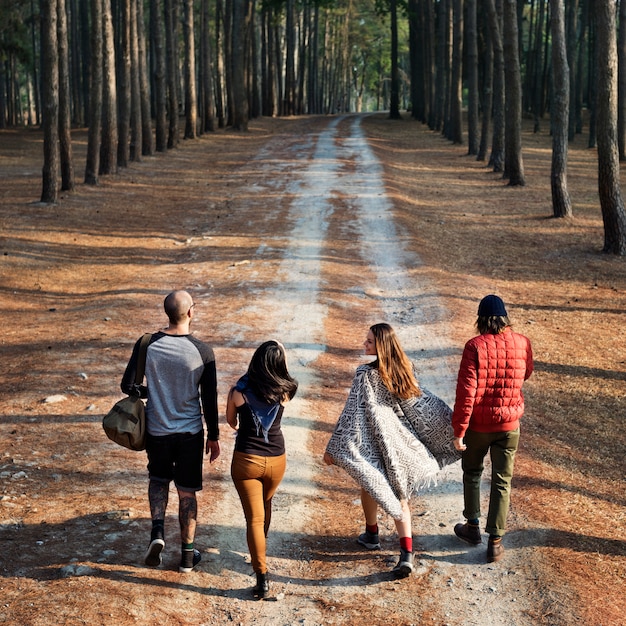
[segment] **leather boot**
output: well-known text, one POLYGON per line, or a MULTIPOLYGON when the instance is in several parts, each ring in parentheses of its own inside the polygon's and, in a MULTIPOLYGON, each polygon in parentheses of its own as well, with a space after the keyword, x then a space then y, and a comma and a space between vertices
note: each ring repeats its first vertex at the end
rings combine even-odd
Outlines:
POLYGON ((255 598, 262 599, 268 597, 269 593, 269 580, 267 572, 265 573, 256 573, 256 578, 257 582, 256 585, 253 589, 253 594, 255 598))

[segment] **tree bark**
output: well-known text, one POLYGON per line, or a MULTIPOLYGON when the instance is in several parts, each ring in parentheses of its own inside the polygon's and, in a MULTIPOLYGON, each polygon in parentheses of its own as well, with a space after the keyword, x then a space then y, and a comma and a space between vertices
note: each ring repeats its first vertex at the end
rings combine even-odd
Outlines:
POLYGON ((131 128, 130 157, 131 161, 140 162, 142 159, 142 133, 143 129, 142 120, 139 61, 138 34, 137 6, 139 2, 143 2, 143 0, 130 0, 131 4, 130 21, 130 42, 131 64, 131 128))
POLYGON ((41 46, 43 63, 42 76, 42 95, 43 149, 44 162, 42 172, 42 187, 41 202, 48 203, 56 203, 58 198, 59 156, 59 137, 58 133, 59 115, 59 102, 58 79, 59 74, 57 36, 57 0, 42 0, 41 5, 42 24, 41 29, 41 46))
POLYGON ((177 0, 165 0, 164 10, 165 16, 166 49, 167 67, 168 105, 169 118, 168 137, 167 145, 168 149, 177 148, 179 141, 179 117, 178 78, 178 21, 177 0))
POLYGON ((518 27, 517 16, 517 0, 504 0, 503 9, 503 35, 505 66, 505 165, 504 176, 508 178, 511 186, 525 186, 525 180, 522 156, 521 131, 522 108, 521 103, 521 77, 519 59, 518 27))
POLYGON ((167 148, 167 102, 166 79, 166 64, 164 44, 164 26, 163 9, 161 0, 151 0, 150 7, 151 39, 151 50, 153 57, 153 70, 155 113, 155 143, 157 152, 164 152, 167 148))
POLYGON ((91 37, 91 72, 89 98, 89 120, 87 154, 84 183, 96 185, 98 181, 100 148, 101 142, 101 130, 103 79, 103 65, 102 61, 103 51, 102 8, 102 0, 91 0, 92 14, 91 37))
POLYGON ((466 40, 465 42, 466 50, 468 97, 468 155, 477 155, 479 147, 479 134, 478 130, 479 106, 478 63, 477 22, 477 0, 466 0, 466 13, 467 17, 466 30, 466 40))
POLYGON ((152 133, 152 119, 150 97, 150 90, 148 77, 146 41, 143 0, 138 0, 137 5, 137 30, 139 85, 141 118, 142 131, 141 132, 141 151, 142 155, 152 155, 154 151, 154 145, 152 133))
POLYGON ((71 101, 68 39, 67 14, 65 0, 57 0, 57 33, 59 61, 59 136, 61 179, 61 191, 72 191, 75 185, 71 135, 71 101))
POLYGON ((619 161, 626 161, 626 0, 619 0, 619 24, 623 26, 619 28, 618 41, 618 137, 619 161))
POLYGON ((397 0, 390 0, 391 43, 391 69, 390 92, 390 119, 400 119, 399 96, 399 82, 398 59, 398 30, 397 7, 397 0))
POLYGON ((110 0, 104 0, 102 16, 103 40, 103 94, 102 117, 102 136, 100 160, 100 174, 111 174, 117 172, 118 131, 117 126, 117 97, 116 80, 114 35, 110 0))
POLYGON ((622 256, 626 254, 626 214, 620 188, 619 156, 617 142, 617 57, 616 34, 616 13, 614 0, 596 0, 595 5, 598 56, 597 73, 598 79, 597 92, 603 96, 597 98, 597 136, 598 158, 598 176, 599 194, 604 226, 604 246, 603 251, 622 256))
POLYGON ((130 157, 130 127, 131 105, 131 65, 130 42, 131 33, 130 22, 131 0, 121 0, 118 9, 120 13, 119 18, 119 40, 117 81, 118 101, 118 143, 117 162, 119 167, 127 168, 130 157))
POLYGON ((499 0, 497 7, 496 0, 485 0, 488 12, 489 26, 494 58, 493 83, 493 127, 492 146, 489 163, 494 172, 503 172, 504 168, 505 148, 505 116, 504 57, 500 16, 503 2, 499 0))
POLYGON ((564 0, 550 0, 551 14, 553 98, 551 119, 552 125, 552 150, 551 185, 553 212, 554 217, 570 217, 572 213, 571 201, 567 186, 568 127, 569 123, 569 99, 570 95, 569 74, 565 36, 564 9, 564 0))
POLYGON ((184 135, 185 139, 193 139, 197 137, 197 98, 195 66, 195 44, 194 21, 194 13, 193 0, 185 0, 184 7, 184 33, 185 55, 184 71, 185 91, 185 130, 184 135))
POLYGON ((245 41, 246 25, 245 21, 247 13, 247 0, 233 0, 232 39, 232 71, 233 115, 233 130, 248 131, 248 102, 246 90, 244 61, 245 63, 245 41))

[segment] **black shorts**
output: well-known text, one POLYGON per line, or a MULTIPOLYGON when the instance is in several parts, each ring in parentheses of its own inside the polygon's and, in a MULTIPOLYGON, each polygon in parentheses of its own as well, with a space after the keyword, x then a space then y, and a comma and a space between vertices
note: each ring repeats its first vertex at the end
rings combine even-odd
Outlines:
POLYGON ((183 491, 198 491, 202 489, 202 475, 204 448, 204 430, 194 434, 184 433, 161 436, 146 435, 146 449, 148 457, 148 470, 151 479, 169 483, 172 479, 177 488, 183 491))

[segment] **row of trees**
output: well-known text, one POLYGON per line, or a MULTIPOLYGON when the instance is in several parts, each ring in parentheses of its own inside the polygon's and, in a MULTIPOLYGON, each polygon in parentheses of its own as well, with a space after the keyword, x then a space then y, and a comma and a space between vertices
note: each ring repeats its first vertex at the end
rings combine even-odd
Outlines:
POLYGON ((626 28, 617 30, 616 23, 626 23, 626 0, 619 0, 619 16, 614 0, 10 0, 0 0, 0 125, 41 122, 45 131, 42 201, 56 202, 59 180, 63 190, 74 186, 70 133, 71 126, 89 126, 85 183, 97 184, 98 178, 156 151, 176 148, 180 136, 190 139, 224 125, 246 131, 249 119, 261 115, 290 115, 388 109, 392 118, 400 117, 400 108, 409 108, 413 116, 458 145, 467 142, 469 153, 502 173, 511 185, 525 185, 521 138, 521 117, 531 115, 537 133, 548 116, 553 143, 552 181, 553 214, 558 218, 572 215, 572 203, 567 190, 567 149, 587 124, 588 144, 598 149, 600 199, 605 227, 605 251, 626 255, 626 222, 619 184, 619 160, 626 160, 626 28))

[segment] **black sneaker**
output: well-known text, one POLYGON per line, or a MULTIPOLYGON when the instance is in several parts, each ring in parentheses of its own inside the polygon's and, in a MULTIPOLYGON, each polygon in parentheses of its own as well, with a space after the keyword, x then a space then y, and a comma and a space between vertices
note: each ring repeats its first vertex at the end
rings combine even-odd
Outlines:
POLYGON ((379 533, 372 533, 367 530, 358 537, 357 542, 361 545, 370 550, 380 549, 381 547, 379 540, 379 533))
POLYGON ((201 555, 199 551, 195 549, 191 550, 182 550, 181 558, 181 562, 179 568, 179 572, 183 573, 187 573, 191 572, 196 565, 201 561, 201 555))
POLYGON ((152 567, 156 567, 160 565, 162 561, 161 553, 165 545, 164 539, 158 537, 152 540, 146 553, 144 561, 146 565, 152 567))
POLYGON ((400 557, 398 562, 394 568, 392 569, 392 573, 398 578, 405 578, 409 576, 413 573, 414 569, 413 562, 413 553, 401 549, 400 557))

